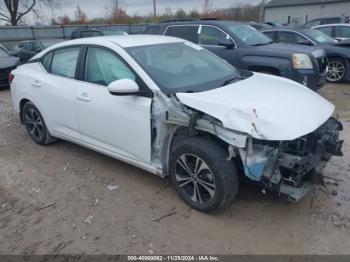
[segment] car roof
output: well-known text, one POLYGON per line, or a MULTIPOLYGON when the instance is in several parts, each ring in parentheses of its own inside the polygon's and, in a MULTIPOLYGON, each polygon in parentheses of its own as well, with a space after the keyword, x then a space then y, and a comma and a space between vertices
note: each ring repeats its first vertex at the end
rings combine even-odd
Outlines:
POLYGON ((313 21, 323 20, 328 19, 335 19, 333 18, 339 19, 337 18, 341 19, 343 17, 339 16, 331 16, 329 17, 325 17, 315 18, 308 21, 307 23, 313 21))
POLYGON ((263 31, 273 31, 284 30, 289 31, 287 30, 292 31, 303 32, 303 31, 311 28, 301 28, 293 26, 282 26, 278 27, 274 27, 260 30, 263 31))
POLYGON ((336 23, 334 24, 326 24, 314 26, 311 28, 319 28, 323 27, 336 26, 345 26, 349 27, 350 25, 349 23, 336 23))
POLYGON ((179 25, 194 24, 203 25, 201 24, 212 25, 220 25, 237 24, 245 24, 245 23, 237 21, 224 20, 210 19, 197 19, 199 20, 193 19, 195 20, 177 21, 168 21, 159 23, 161 26, 161 24, 174 25, 179 25))
POLYGON ((57 44, 51 47, 54 48, 68 46, 72 45, 95 44, 101 44, 101 45, 110 43, 114 43, 124 48, 141 46, 148 45, 153 45, 170 43, 183 42, 187 41, 179 38, 167 36, 153 35, 117 35, 115 36, 103 36, 83 38, 72 40, 57 44))

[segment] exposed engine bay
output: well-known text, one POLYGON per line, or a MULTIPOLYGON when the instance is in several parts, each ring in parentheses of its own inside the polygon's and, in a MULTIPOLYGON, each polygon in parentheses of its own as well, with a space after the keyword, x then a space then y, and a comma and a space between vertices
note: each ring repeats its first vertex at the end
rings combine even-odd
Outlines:
POLYGON ((206 136, 210 139, 214 139, 227 148, 227 161, 240 162, 243 175, 261 185, 263 189, 275 192, 293 202, 297 202, 311 190, 314 184, 323 185, 322 171, 332 156, 342 156, 341 150, 343 142, 339 138, 339 133, 343 128, 341 123, 336 118, 331 118, 313 132, 291 141, 273 141, 254 138, 248 134, 223 127, 222 122, 209 115, 183 105, 176 97, 167 97, 156 94, 152 107, 152 162, 162 170, 159 175, 166 176, 170 149, 176 138, 195 136, 206 136))
POLYGON ((342 156, 341 148, 344 142, 339 140, 339 133, 343 128, 341 123, 334 118, 330 118, 326 123, 313 132, 295 140, 281 142, 261 141, 254 139, 249 139, 247 150, 243 149, 239 149, 244 169, 245 175, 252 180, 262 183, 263 187, 276 191, 281 195, 286 195, 290 201, 296 202, 300 199, 311 189, 313 184, 324 185, 322 171, 332 156, 342 156))

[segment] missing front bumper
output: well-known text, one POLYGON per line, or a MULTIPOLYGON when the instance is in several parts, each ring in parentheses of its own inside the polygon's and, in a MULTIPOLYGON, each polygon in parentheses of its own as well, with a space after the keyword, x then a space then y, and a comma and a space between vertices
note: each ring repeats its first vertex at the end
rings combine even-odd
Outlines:
POLYGON ((303 183, 303 185, 299 187, 296 187, 285 184, 282 183, 280 187, 279 194, 280 196, 285 197, 290 201, 294 203, 298 202, 301 199, 311 191, 313 187, 313 184, 310 182, 305 182, 307 183, 303 183))
POLYGON ((240 154, 242 161, 245 175, 252 180, 262 183, 265 189, 270 189, 292 202, 298 201, 311 191, 314 185, 324 185, 322 172, 325 167, 332 156, 342 156, 342 150, 343 141, 339 139, 339 133, 342 129, 341 123, 333 118, 329 118, 323 125, 313 132, 293 141, 278 142, 260 141, 257 140, 249 141, 247 150, 240 149, 240 154))

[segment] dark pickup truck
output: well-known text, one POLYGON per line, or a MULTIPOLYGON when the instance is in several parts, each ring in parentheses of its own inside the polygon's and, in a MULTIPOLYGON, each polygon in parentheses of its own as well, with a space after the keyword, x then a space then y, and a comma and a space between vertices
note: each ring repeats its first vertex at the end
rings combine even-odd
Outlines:
POLYGON ((269 38, 249 25, 237 22, 218 20, 190 20, 188 21, 169 21, 151 25, 146 28, 144 34, 157 34, 178 37, 200 45, 224 59, 235 67, 252 71, 266 73, 288 78, 303 84, 311 89, 316 90, 324 85, 327 66, 326 52, 322 49, 312 47, 283 44, 276 44, 269 38))

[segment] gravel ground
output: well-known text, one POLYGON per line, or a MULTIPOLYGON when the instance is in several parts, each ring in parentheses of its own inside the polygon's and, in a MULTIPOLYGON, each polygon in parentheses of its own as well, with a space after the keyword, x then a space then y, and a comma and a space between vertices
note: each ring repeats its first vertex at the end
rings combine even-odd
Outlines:
POLYGON ((329 85, 321 90, 322 95, 333 101, 344 124, 343 136, 345 140, 344 157, 332 159, 325 171, 327 188, 318 187, 308 196, 297 204, 291 204, 261 193, 259 189, 245 185, 240 188, 239 195, 234 204, 226 210, 217 215, 206 215, 189 208, 179 198, 167 179, 164 180, 121 162, 73 144, 62 141, 47 147, 38 146, 31 141, 13 110, 9 90, 0 92, 0 254, 201 254, 350 254, 350 160, 350 101, 350 85, 329 85), (167 214, 175 209, 174 214, 159 221, 153 219, 167 214))

